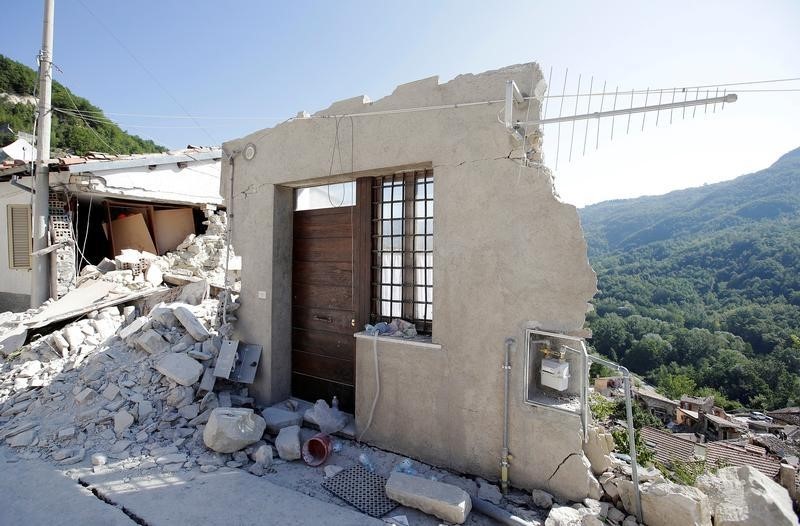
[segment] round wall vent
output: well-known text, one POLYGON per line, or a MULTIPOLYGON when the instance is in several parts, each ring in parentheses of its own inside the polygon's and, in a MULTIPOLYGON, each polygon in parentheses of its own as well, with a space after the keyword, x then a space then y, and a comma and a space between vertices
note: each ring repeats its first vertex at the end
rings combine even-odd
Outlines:
POLYGON ((246 160, 250 161, 251 160, 255 157, 256 153, 256 148, 254 144, 250 143, 245 146, 245 147, 243 151, 243 156, 246 160))

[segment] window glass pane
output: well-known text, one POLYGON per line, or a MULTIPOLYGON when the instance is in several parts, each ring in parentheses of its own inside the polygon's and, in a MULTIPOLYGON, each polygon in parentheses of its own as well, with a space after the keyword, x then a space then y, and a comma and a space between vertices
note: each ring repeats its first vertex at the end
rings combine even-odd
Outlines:
POLYGON ((299 211, 347 206, 353 206, 355 203, 355 182, 347 182, 303 188, 295 189, 295 210, 299 211))

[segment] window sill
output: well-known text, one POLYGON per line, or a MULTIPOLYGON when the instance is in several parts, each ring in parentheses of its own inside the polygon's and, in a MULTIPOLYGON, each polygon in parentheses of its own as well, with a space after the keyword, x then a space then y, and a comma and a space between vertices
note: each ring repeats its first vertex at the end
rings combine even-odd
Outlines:
MULTIPOLYGON (((426 348, 434 350, 442 350, 442 345, 433 343, 430 336, 418 336, 414 338, 406 338, 391 336, 378 336, 377 339, 380 342, 384 342, 426 348)), ((363 331, 354 334, 355 338, 367 340, 371 341, 375 339, 375 336, 370 335, 363 331)))

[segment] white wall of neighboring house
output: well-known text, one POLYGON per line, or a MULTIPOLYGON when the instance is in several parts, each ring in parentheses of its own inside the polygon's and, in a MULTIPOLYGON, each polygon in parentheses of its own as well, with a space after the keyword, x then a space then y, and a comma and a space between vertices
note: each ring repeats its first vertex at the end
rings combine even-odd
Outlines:
MULTIPOLYGON (((9 250, 8 205, 30 204, 30 194, 20 188, 13 186, 8 182, 0 182, 0 216, 3 226, 0 230, 0 294, 7 293, 29 295, 31 288, 31 270, 12 269, 9 260, 9 250)), ((22 183, 27 185, 31 183, 27 179, 22 183)))
POLYGON ((110 170, 105 168, 102 161, 80 165, 80 173, 51 173, 51 185, 56 186, 63 184, 67 185, 71 192, 85 195, 92 194, 124 199, 191 204, 223 204, 223 199, 219 191, 220 160, 193 161, 183 168, 174 163, 158 165, 151 168, 147 166, 139 166, 110 170))

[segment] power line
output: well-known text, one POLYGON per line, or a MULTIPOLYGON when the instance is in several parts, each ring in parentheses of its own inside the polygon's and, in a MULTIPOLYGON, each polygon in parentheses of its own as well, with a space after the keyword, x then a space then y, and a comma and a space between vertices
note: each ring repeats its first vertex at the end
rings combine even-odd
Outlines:
POLYGON ((129 113, 105 111, 101 110, 79 110, 85 114, 112 115, 130 117, 168 119, 191 119, 193 118, 203 120, 271 120, 280 121, 285 119, 285 117, 245 117, 239 116, 233 117, 211 116, 194 116, 176 115, 154 114, 129 113))
POLYGON ((158 79, 129 49, 108 27, 82 0, 77 0, 84 8, 103 28, 128 54, 139 66, 143 70, 150 76, 154 83, 162 89, 175 103, 195 124, 202 131, 211 139, 212 143, 216 144, 219 142, 204 128, 200 124, 191 114, 171 93, 158 79))
MULTIPOLYGON (((118 151, 116 150, 97 133, 89 124, 84 117, 79 114, 77 116, 81 119, 89 130, 107 147, 115 154, 120 155, 118 151)), ((79 111, 76 104, 69 91, 70 90, 64 90, 68 97, 72 105, 79 111)))

